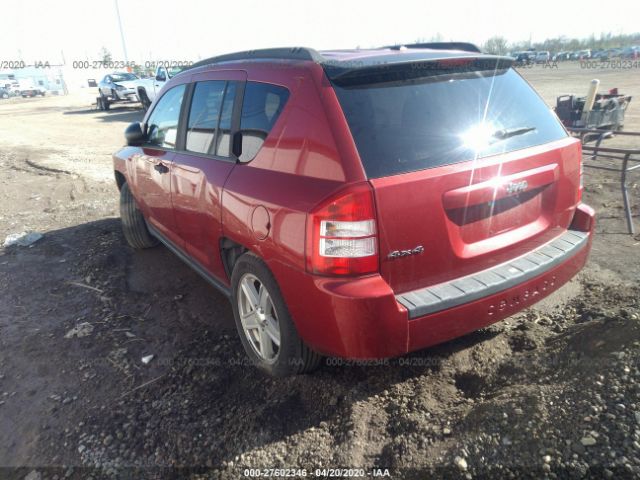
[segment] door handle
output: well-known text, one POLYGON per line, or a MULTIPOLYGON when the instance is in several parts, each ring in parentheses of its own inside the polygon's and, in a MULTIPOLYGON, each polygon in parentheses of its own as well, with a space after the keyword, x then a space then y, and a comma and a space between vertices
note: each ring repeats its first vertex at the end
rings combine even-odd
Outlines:
POLYGON ((161 163, 159 163, 154 165, 154 169, 160 173, 167 173, 169 170, 169 168, 165 165, 161 163))

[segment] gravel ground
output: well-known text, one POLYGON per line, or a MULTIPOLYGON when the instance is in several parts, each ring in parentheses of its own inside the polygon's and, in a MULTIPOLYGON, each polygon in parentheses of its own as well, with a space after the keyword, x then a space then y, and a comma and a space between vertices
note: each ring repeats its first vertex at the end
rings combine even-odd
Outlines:
MULTIPOLYGON (((117 191, 110 178, 108 151, 119 144, 123 127, 142 113, 127 106, 105 114, 87 110, 87 96, 25 100, 0 105, 0 128, 11 134, 0 139, 0 238, 27 229, 45 233, 32 247, 0 247, 0 478, 39 480, 59 478, 244 478, 245 469, 303 469, 313 478, 316 469, 351 468, 353 474, 386 474, 395 479, 453 478, 634 478, 640 476, 640 412, 638 355, 640 343, 640 239, 626 235, 616 178, 588 171, 585 199, 597 209, 600 220, 590 263, 578 277, 540 304, 491 327, 446 344, 398 359, 364 364, 328 359, 316 374, 281 380, 268 379, 246 363, 228 302, 163 247, 137 253, 125 246, 117 216, 117 191), (51 149, 36 141, 45 126, 51 149), (78 144, 79 136, 94 140, 78 144)), ((531 70, 526 76, 547 97, 558 79, 545 70, 531 70)), ((630 94, 640 94, 625 75, 609 81, 630 94)), ((630 184, 637 222, 638 183, 630 184)), ((570 69, 564 76, 574 82, 580 73, 570 69)), ((628 129, 640 130, 640 120, 632 119, 628 129)), ((586 86, 591 72, 582 73, 586 86)), ((297 479, 302 471, 289 471, 297 479)))

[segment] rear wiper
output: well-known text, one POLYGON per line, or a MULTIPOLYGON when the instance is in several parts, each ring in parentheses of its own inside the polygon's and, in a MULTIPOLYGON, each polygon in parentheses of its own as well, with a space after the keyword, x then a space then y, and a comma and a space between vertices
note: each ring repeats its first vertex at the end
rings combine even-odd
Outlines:
POLYGON ((492 134, 492 138, 494 138, 497 140, 502 140, 527 133, 536 130, 536 127, 515 127, 517 128, 502 129, 497 131, 492 134))

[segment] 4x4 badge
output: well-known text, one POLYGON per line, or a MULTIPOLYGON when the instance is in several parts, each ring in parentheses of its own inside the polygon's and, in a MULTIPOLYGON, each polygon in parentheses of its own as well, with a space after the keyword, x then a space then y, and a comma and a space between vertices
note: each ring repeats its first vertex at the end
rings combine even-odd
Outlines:
POLYGON ((420 245, 412 249, 404 250, 395 250, 389 253, 387 257, 389 259, 394 259, 413 255, 420 254, 424 252, 424 246, 420 245))

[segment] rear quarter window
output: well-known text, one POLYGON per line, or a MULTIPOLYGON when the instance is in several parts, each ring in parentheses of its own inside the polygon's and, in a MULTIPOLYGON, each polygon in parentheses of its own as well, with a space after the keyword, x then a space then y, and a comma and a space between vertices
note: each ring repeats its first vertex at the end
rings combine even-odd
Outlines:
POLYGON ((459 73, 427 71, 427 76, 392 82, 368 82, 366 77, 346 86, 333 85, 337 94, 368 177, 375 178, 393 175, 471 160, 539 145, 564 138, 567 134, 555 116, 544 102, 520 75, 511 68, 497 70, 467 71, 459 73))
POLYGON ((239 160, 246 163, 256 156, 283 109, 289 97, 289 91, 283 87, 266 83, 252 82, 247 82, 244 94, 240 127, 242 134, 242 153, 239 160))

